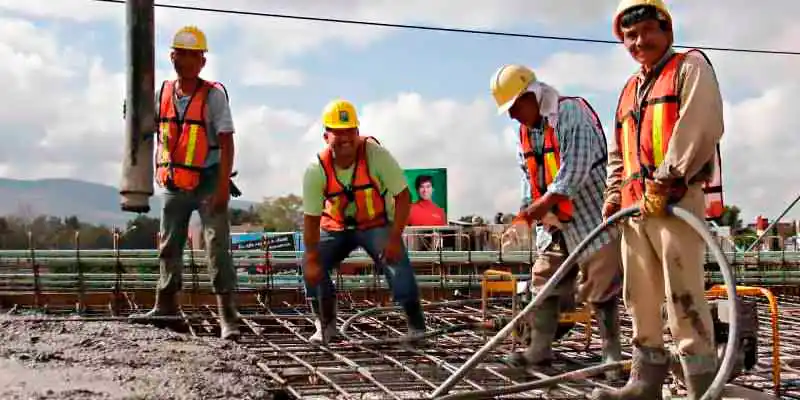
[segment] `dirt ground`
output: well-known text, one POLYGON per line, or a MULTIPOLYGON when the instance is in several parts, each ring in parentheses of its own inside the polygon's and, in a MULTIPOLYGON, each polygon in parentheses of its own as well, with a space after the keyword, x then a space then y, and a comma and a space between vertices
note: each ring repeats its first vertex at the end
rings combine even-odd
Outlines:
POLYGON ((71 322, 57 323, 23 322, 5 316, 0 318, 0 400, 55 399, 75 400, 106 399, 270 399, 269 382, 265 375, 255 364, 255 357, 237 345, 215 338, 195 338, 148 326, 114 322, 71 322))

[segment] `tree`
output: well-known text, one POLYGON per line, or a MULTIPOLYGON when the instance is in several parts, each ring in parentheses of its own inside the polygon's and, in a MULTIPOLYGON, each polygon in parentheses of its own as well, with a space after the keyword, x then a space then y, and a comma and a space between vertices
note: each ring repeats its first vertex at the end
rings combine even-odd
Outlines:
POLYGON ((266 231, 277 231, 281 232, 290 231, 295 231, 301 228, 303 218, 302 209, 302 198, 293 194, 275 198, 265 198, 263 202, 257 206, 257 210, 260 221, 263 224, 266 231))
POLYGON ((718 225, 722 226, 726 226, 730 227, 732 231, 737 231, 741 229, 743 225, 743 221, 740 219, 741 209, 734 205, 729 206, 724 206, 722 214, 720 217, 714 220, 718 225))
POLYGON ((231 225, 257 224, 260 223, 260 220, 258 212, 255 207, 251 205, 247 210, 241 209, 229 209, 230 221, 231 225))
POLYGON ((157 247, 157 240, 160 229, 160 220, 156 218, 151 218, 145 215, 138 215, 135 219, 129 220, 125 230, 120 233, 120 248, 125 249, 153 249, 157 247))

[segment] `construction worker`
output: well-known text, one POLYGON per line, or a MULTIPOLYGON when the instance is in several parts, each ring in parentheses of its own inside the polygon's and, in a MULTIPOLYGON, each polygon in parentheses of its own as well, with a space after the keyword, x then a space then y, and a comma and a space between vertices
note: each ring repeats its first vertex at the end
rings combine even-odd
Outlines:
POLYGON ((713 69, 704 54, 697 50, 680 53, 672 49, 673 35, 671 14, 661 0, 622 0, 614 16, 613 31, 642 68, 626 82, 616 110, 616 131, 609 155, 609 179, 604 211, 606 217, 623 208, 639 205, 642 217, 622 222, 622 253, 625 282, 625 302, 633 320, 633 367, 628 384, 618 390, 599 390, 594 393, 595 399, 661 399, 661 384, 669 370, 670 354, 664 349, 661 307, 666 296, 668 324, 676 345, 690 399, 700 399, 715 378, 716 366, 712 319, 704 293, 704 242, 689 226, 677 218, 666 214, 667 204, 676 204, 701 218, 718 216, 721 211, 721 181, 718 168, 719 152, 718 144, 723 133, 722 99, 713 69))
POLYGON ((218 301, 222 339, 234 339, 239 335, 238 314, 235 303, 236 276, 229 250, 230 240, 228 209, 230 194, 230 178, 234 156, 234 128, 226 92, 221 84, 200 79, 199 75, 206 63, 207 42, 204 33, 192 25, 181 29, 175 34, 170 56, 178 78, 164 81, 156 97, 158 129, 158 147, 156 157, 156 182, 166 190, 161 217, 161 237, 159 249, 160 273, 154 308, 144 315, 134 315, 133 319, 179 314, 178 294, 182 288, 183 252, 187 239, 190 217, 195 209, 199 212, 204 236, 209 274, 218 301))
POLYGON ((334 100, 326 106, 323 113, 324 139, 327 145, 307 169, 304 176, 303 194, 305 259, 303 266, 306 292, 316 316, 316 331, 309 339, 314 343, 327 344, 336 333, 336 292, 330 276, 331 270, 348 257, 358 247, 363 248, 378 267, 383 269, 395 301, 405 309, 408 325, 408 340, 418 339, 425 333, 425 322, 419 298, 419 290, 402 235, 409 215, 410 195, 404 172, 392 155, 373 138, 360 136, 358 119, 355 107, 345 100, 334 100))
MULTIPOLYGON (((579 97, 561 97, 554 88, 537 79, 533 71, 523 65, 504 65, 491 78, 491 91, 500 114, 505 113, 520 123, 518 160, 522 169, 523 205, 519 216, 531 224, 537 221, 536 234, 539 253, 532 269, 532 284, 535 291, 545 284, 566 257, 602 220, 601 213, 605 188, 607 148, 605 136, 598 118, 587 101, 579 97)), ((552 296, 548 297, 533 313, 531 324, 531 344, 524 352, 513 354, 508 361, 519 366, 547 365, 552 359, 552 345, 559 322, 560 312, 573 310, 576 300, 589 303, 596 312, 600 323, 603 357, 606 362, 620 360, 618 301, 621 279, 618 235, 612 231, 603 233, 576 260, 580 267, 562 280, 552 296), (580 276, 576 298, 575 284, 580 269, 580 276)))

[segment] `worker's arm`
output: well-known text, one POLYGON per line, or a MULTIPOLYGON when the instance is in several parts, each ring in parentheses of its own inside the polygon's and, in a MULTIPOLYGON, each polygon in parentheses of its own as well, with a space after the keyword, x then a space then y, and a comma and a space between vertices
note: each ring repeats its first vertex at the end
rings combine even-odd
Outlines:
POLYGON ((393 156, 386 148, 371 142, 367 142, 368 159, 383 187, 394 199, 395 205, 392 228, 391 237, 395 239, 401 239, 403 231, 407 224, 410 211, 410 194, 404 172, 402 168, 393 156))
POLYGON ((654 174, 654 178, 657 182, 666 183, 680 181, 685 185, 699 173, 713 160, 717 144, 721 138, 724 130, 722 102, 719 86, 712 67, 700 53, 689 52, 680 72, 682 87, 680 93, 680 116, 674 128, 664 160, 654 174))
POLYGON ((535 201, 531 211, 528 215, 528 219, 539 220, 559 202, 574 197, 589 178, 593 163, 599 159, 598 152, 594 145, 593 137, 602 137, 602 133, 595 131, 598 129, 587 109, 576 100, 571 100, 561 103, 556 135, 559 142, 560 160, 560 168, 554 180, 549 186, 545 195, 535 201))
POLYGON ((616 133, 613 133, 608 140, 607 177, 606 181, 605 202, 608 203, 621 204, 621 186, 623 178, 623 158, 616 137, 616 133))
POLYGON ((219 168, 216 186, 217 195, 221 197, 229 198, 230 190, 230 176, 232 172, 235 154, 233 134, 235 129, 227 96, 223 89, 217 87, 213 87, 209 90, 208 99, 208 114, 211 124, 217 135, 217 139, 219 146, 219 168))
POLYGON ((516 158, 521 172, 520 179, 520 187, 521 203, 520 209, 523 210, 531 205, 531 191, 530 180, 524 156, 522 150, 522 146, 518 138, 516 158))
POLYGON ((314 162, 305 170, 303 181, 303 201, 304 223, 303 239, 306 253, 308 257, 318 257, 319 252, 320 230, 320 224, 324 203, 324 187, 325 177, 322 169, 318 162, 314 162))

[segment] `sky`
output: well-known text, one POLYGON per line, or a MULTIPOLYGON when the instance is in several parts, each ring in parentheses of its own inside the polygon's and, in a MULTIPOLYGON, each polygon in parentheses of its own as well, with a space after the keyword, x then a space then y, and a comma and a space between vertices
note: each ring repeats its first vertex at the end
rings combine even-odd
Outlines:
MULTIPOLYGON (((522 63, 533 68, 539 79, 556 87, 564 95, 583 96, 590 101, 609 128, 621 86, 637 66, 620 45, 583 43, 371 27, 156 8, 156 84, 174 77, 169 60, 169 42, 181 25, 196 25, 207 33, 210 49, 203 78, 220 81, 228 88, 236 131, 238 183, 248 201, 301 192, 303 170, 323 146, 320 114, 327 101, 340 97, 354 102, 359 110, 362 134, 377 137, 405 168, 448 168, 449 217, 474 214, 490 217, 499 211, 512 212, 518 208, 520 171, 515 162, 515 124, 505 115, 497 115, 489 89, 490 76, 503 64, 522 63)), ((0 176, 14 179, 73 178, 117 186, 120 181, 125 127, 121 112, 125 91, 125 6, 88 0, 0 0, 0 75, 6 80, 0 102, 0 176)), ((724 101, 723 175, 726 203, 739 206, 747 223, 757 215, 776 216, 797 196, 800 188, 798 177, 800 115, 795 97, 800 88, 800 57, 708 51, 719 78, 724 101)), ((156 0, 160 3, 323 17, 612 39, 611 22, 616 0, 336 0, 156 0)), ((796 24, 800 1, 773 0, 767 8, 745 0, 670 1, 678 44, 800 51, 800 25, 796 24)), ((788 216, 800 218, 800 207, 788 216)))

